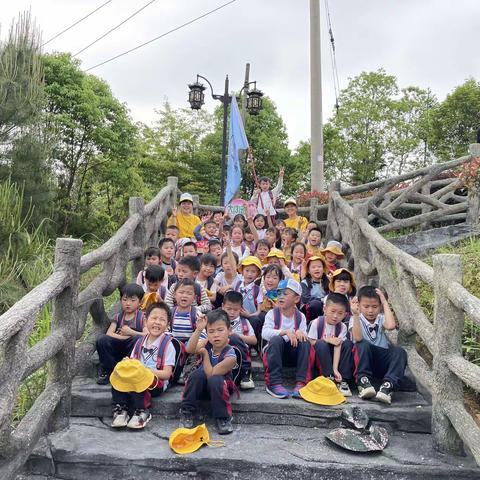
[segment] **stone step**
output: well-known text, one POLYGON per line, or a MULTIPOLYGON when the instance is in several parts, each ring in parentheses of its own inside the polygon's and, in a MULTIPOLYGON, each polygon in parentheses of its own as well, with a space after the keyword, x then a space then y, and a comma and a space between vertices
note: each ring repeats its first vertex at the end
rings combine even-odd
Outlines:
POLYGON ((99 479, 104 480, 128 480, 140 478, 183 479, 201 478, 214 480, 259 478, 267 480, 299 478, 349 480, 371 480, 388 478, 426 480, 477 479, 480 472, 470 457, 453 457, 436 453, 432 447, 431 435, 400 432, 390 436, 388 445, 382 453, 370 454, 351 453, 331 444, 325 438, 326 429, 285 426, 278 428, 267 428, 263 425, 235 425, 235 430, 231 435, 220 437, 213 426, 207 423, 212 440, 225 440, 225 446, 221 448, 203 447, 191 455, 180 456, 171 451, 168 444, 169 434, 178 427, 176 421, 154 417, 143 431, 113 431, 109 426, 110 419, 92 418, 72 418, 70 427, 41 440, 26 465, 26 478, 36 479, 42 476, 65 480, 99 479))
MULTIPOLYGON (((264 382, 257 380, 255 389, 241 392, 240 399, 232 395, 232 406, 236 423, 245 424, 286 425, 320 427, 330 427, 338 423, 342 405, 329 407, 319 406, 300 399, 276 399, 266 393, 264 382)), ((389 430, 430 433, 431 407, 418 392, 394 392, 393 404, 389 406, 378 402, 361 400, 355 395, 347 399, 348 403, 361 406, 368 414, 371 419, 386 425, 389 430)), ((72 390, 72 415, 79 417, 109 417, 111 413, 111 386, 98 386, 90 377, 76 377, 72 390)), ((178 384, 161 396, 153 399, 152 413, 163 418, 177 418, 183 387, 178 384)), ((202 418, 209 417, 208 404, 204 404, 201 412, 202 418)))

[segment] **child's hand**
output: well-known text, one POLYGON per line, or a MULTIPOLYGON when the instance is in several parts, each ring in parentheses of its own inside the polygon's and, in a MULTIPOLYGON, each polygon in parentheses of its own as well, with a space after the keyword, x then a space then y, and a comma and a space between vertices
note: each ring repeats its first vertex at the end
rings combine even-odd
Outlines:
POLYGON ((298 344, 298 340, 295 334, 289 330, 287 330, 286 333, 286 335, 289 339, 292 346, 293 347, 295 348, 298 344))
POLYGON ((296 338, 301 342, 303 342, 307 341, 307 336, 303 331, 299 330, 298 329, 295 333, 296 338))
POLYGON ((208 352, 205 347, 203 347, 198 351, 198 355, 203 356, 201 357, 205 357, 206 354, 208 357, 208 352))
POLYGON ((357 297, 355 295, 350 301, 350 307, 352 315, 357 316, 360 314, 359 302, 357 297))
POLYGON ((282 177, 283 179, 284 175, 284 167, 281 167, 279 171, 279 177, 282 177))
POLYGON ((341 344, 341 340, 337 337, 329 336, 330 337, 326 337, 325 340, 326 342, 332 345, 337 346, 341 344))
POLYGON ((175 217, 177 216, 177 211, 178 211, 176 206, 172 207, 172 216, 175 217))
POLYGON ((342 380, 342 376, 339 371, 334 369, 333 371, 334 377, 336 382, 341 382, 342 380))
POLYGON ((375 291, 380 298, 381 304, 384 305, 386 303, 388 303, 385 296, 384 292, 381 289, 377 288, 376 287, 375 291))
POLYGON ((126 336, 130 336, 131 334, 131 330, 129 326, 123 325, 120 329, 120 334, 126 336))
POLYGON ((171 267, 167 267, 165 270, 168 275, 172 276, 174 275, 174 271, 172 267, 170 266, 171 267))
POLYGON ((246 318, 250 318, 251 314, 242 307, 240 311, 241 316, 242 316, 246 318))
POLYGON ((207 319, 206 315, 202 314, 200 314, 197 316, 196 327, 196 331, 202 332, 206 327, 207 323, 207 319))

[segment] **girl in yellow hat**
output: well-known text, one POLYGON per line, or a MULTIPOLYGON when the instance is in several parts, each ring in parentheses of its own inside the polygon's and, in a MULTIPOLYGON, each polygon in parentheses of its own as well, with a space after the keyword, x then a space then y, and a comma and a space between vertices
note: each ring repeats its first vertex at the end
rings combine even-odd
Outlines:
POLYGON ((323 300, 329 291, 328 286, 327 268, 325 260, 322 256, 312 256, 305 262, 305 269, 306 273, 305 278, 301 281, 302 291, 301 302, 302 306, 301 310, 306 316, 308 323, 323 313, 323 300))

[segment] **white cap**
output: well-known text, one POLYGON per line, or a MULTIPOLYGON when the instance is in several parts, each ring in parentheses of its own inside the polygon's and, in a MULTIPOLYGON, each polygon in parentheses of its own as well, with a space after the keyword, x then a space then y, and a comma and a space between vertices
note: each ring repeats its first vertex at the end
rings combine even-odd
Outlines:
POLYGON ((293 204, 293 205, 297 206, 297 203, 295 199, 293 198, 289 198, 285 200, 284 205, 285 206, 289 204, 293 204))
POLYGON ((286 279, 279 282, 278 289, 279 290, 289 289, 296 293, 296 294, 301 296, 302 292, 302 289, 300 283, 293 279, 286 279))
POLYGON ((184 201, 189 201, 193 203, 193 198, 191 194, 189 193, 182 193, 181 197, 180 195, 179 203, 182 203, 184 201))

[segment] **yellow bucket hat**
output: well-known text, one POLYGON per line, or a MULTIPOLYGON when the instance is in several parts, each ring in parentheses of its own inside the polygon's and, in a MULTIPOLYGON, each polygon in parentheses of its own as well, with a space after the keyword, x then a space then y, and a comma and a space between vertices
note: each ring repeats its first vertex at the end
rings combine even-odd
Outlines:
POLYGON ((340 404, 346 401, 345 397, 339 392, 334 382, 324 376, 320 376, 311 381, 298 391, 304 400, 309 402, 321 405, 331 406, 340 404))
POLYGON ((322 254, 325 254, 325 252, 330 252, 336 255, 337 257, 344 258, 345 256, 341 249, 338 246, 334 245, 330 245, 332 246, 328 246, 322 250, 321 251, 322 254))
POLYGON ((306 270, 308 273, 308 270, 310 262, 317 260, 319 260, 322 262, 323 266, 324 272, 327 272, 328 268, 324 257, 319 255, 314 255, 310 257, 309 257, 306 262, 306 270))
POLYGON ((275 248, 271 248, 267 256, 267 258, 270 258, 275 257, 280 259, 284 261, 286 261, 286 258, 284 253, 282 250, 275 248))
POLYGON ((246 258, 242 260, 237 270, 241 273, 243 271, 243 267, 251 265, 253 265, 257 267, 261 274, 262 268, 262 264, 260 260, 255 256, 247 256, 246 258))
POLYGON ((192 429, 183 428, 179 428, 172 432, 169 438, 169 446, 176 454, 189 454, 194 452, 205 444, 214 447, 220 447, 225 446, 225 442, 221 441, 210 441, 208 429, 204 423, 192 429))
POLYGON ((349 294, 351 292, 353 288, 356 288, 356 286, 353 273, 348 270, 348 269, 344 268, 340 268, 340 269, 335 270, 329 278, 329 287, 330 291, 334 292, 334 284, 335 278, 339 276, 342 272, 346 272, 350 277, 351 286, 349 294))
POLYGON ((115 390, 122 392, 135 392, 139 393, 148 389, 152 384, 155 377, 152 371, 144 366, 138 359, 126 359, 118 362, 110 377, 110 383, 115 390))

